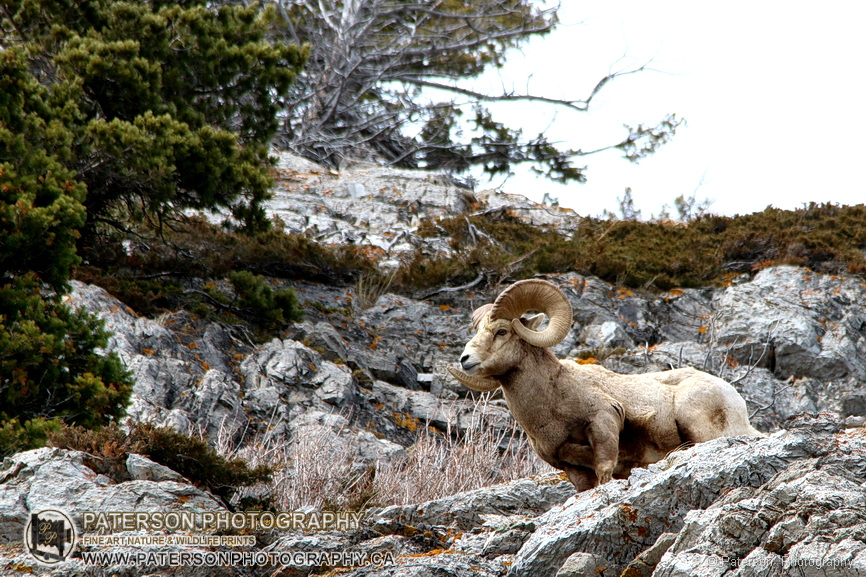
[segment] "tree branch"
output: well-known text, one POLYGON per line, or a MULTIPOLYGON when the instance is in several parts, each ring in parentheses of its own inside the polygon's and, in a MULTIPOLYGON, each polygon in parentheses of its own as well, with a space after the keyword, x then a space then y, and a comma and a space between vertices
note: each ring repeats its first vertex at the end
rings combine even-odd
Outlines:
POLYGON ((456 287, 448 287, 437 289, 420 297, 419 300, 425 300, 437 294, 451 292, 457 292, 471 288, 477 285, 485 279, 484 273, 482 272, 472 281, 466 284, 456 287))
POLYGON ((461 87, 423 79, 416 77, 404 77, 399 80, 419 86, 439 89, 471 97, 481 101, 534 101, 565 106, 584 113, 587 109, 587 101, 558 99, 549 97, 527 94, 504 93, 500 95, 495 95, 487 94, 461 87))

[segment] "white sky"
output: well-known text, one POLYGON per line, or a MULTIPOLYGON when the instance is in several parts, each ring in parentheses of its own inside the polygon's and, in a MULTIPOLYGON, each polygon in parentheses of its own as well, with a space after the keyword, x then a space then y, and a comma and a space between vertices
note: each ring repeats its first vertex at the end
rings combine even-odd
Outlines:
POLYGON ((622 123, 654 125, 669 112, 687 120, 671 143, 635 166, 613 151, 578 159, 589 167, 587 184, 556 185, 525 170, 504 182, 501 178, 479 187, 496 186, 540 200, 546 191, 582 215, 599 215, 604 209, 615 210, 626 186, 631 186, 636 205, 647 219, 682 194, 712 199, 711 212, 730 215, 761 211, 769 205, 795 209, 810 201, 852 204, 866 202, 866 187, 860 173, 866 148, 866 32, 866 2, 833 0, 823 3, 733 0, 723 3, 666 0, 650 1, 563 0, 559 13, 562 22, 550 36, 532 41, 522 52, 512 52, 504 69, 483 79, 492 86, 567 98, 585 98, 599 79, 612 70, 631 68, 647 63, 655 70, 616 79, 600 92, 588 114, 534 104, 504 103, 491 108, 498 118, 512 125, 522 125, 529 137, 543 130, 549 139, 587 150, 617 142, 626 136, 622 123))

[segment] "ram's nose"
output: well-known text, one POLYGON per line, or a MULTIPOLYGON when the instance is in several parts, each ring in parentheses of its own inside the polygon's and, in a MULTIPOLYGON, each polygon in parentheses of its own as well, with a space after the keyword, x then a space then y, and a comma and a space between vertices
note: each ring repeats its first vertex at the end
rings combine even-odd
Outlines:
POLYGON ((460 359, 460 363, 464 371, 467 372, 478 366, 479 362, 471 359, 471 354, 464 354, 460 359))

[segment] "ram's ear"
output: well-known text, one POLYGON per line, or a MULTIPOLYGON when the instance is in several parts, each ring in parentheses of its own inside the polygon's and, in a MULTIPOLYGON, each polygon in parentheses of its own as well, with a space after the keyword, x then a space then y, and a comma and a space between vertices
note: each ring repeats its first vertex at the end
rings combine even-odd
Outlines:
POLYGON ((487 304, 483 305, 474 311, 472 316, 473 330, 477 331, 481 321, 493 307, 492 302, 487 304))
POLYGON ((529 316, 524 316, 520 318, 520 321, 523 325, 531 330, 538 330, 542 323, 545 317, 543 313, 538 314, 529 316))

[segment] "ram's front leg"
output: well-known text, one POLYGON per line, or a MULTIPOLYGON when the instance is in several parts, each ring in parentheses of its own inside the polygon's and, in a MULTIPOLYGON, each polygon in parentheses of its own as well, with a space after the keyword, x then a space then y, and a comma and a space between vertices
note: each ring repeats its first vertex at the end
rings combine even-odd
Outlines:
POLYGON ((619 436, 623 426, 623 420, 619 411, 615 410, 608 412, 602 412, 596 415, 587 429, 587 436, 593 452, 593 468, 596 474, 598 486, 612 480, 613 472, 616 468, 619 452, 619 436))

